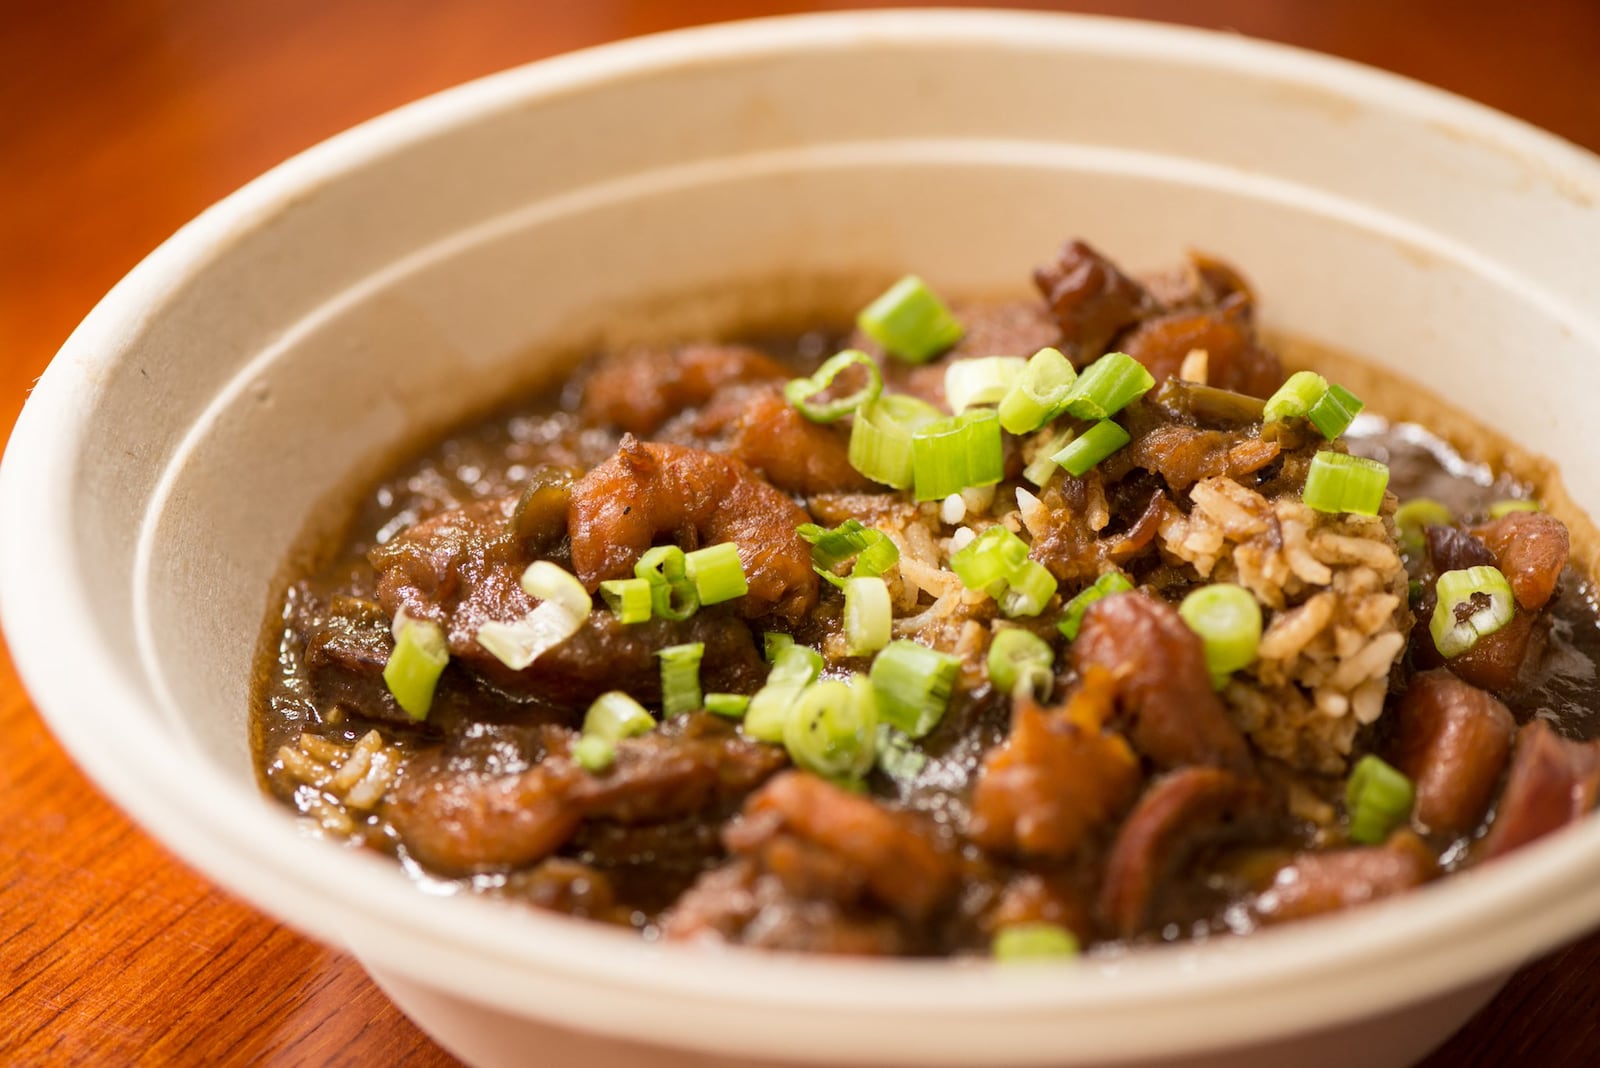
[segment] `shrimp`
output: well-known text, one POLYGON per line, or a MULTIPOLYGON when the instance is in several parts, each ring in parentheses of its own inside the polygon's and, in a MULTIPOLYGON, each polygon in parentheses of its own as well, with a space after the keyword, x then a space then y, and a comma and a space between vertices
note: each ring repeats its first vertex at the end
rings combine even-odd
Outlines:
POLYGON ((586 422, 608 424, 637 435, 652 435, 677 412, 703 404, 725 387, 742 383, 785 380, 791 375, 782 365, 754 348, 736 345, 689 345, 670 352, 640 349, 609 357, 597 366, 584 385, 581 413, 586 422))
POLYGON ((661 536, 668 535, 687 548, 731 541, 738 546, 749 589, 739 608, 750 619, 773 611, 794 622, 805 618, 818 599, 818 583, 809 548, 796 531, 810 517, 789 498, 737 459, 683 446, 639 442, 629 434, 612 458, 594 469, 573 487, 568 514, 572 564, 579 578, 593 591, 604 580, 629 576, 636 561, 661 536))

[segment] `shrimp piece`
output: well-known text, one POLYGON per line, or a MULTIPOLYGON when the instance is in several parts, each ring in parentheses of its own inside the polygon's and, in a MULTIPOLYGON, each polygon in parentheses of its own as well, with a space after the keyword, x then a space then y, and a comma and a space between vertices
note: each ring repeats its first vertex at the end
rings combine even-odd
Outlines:
POLYGON ((685 409, 702 405, 725 387, 742 383, 783 380, 792 376, 781 364, 757 350, 743 345, 690 345, 668 352, 640 348, 609 357, 597 366, 585 383, 580 413, 586 422, 612 425, 635 435, 652 435, 673 416, 685 409))
POLYGON ((817 601, 818 587, 809 546, 798 536, 797 527, 810 519, 793 501, 737 459, 683 446, 641 442, 627 435, 612 458, 591 471, 573 487, 569 508, 570 553, 576 575, 593 591, 603 580, 627 577, 640 556, 663 534, 688 548, 730 541, 738 546, 749 588, 739 607, 746 617, 755 618, 773 611, 794 622, 804 618, 817 601))

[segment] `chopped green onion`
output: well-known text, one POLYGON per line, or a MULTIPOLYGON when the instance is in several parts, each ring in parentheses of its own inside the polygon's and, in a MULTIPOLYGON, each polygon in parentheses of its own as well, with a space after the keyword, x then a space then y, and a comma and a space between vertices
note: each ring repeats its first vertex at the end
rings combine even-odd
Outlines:
POLYGON ((387 688, 401 709, 414 721, 422 722, 429 713, 438 681, 449 660, 448 643, 443 629, 439 624, 411 618, 402 611, 395 617, 394 626, 395 645, 385 664, 383 675, 387 688))
POLYGON ((645 552, 635 566, 636 576, 647 580, 651 585, 653 615, 670 621, 681 621, 692 616, 699 607, 698 591, 687 575, 686 555, 681 548, 673 545, 653 547, 645 552))
POLYGON ((1325 377, 1310 371, 1300 371, 1291 375, 1266 402, 1262 418, 1263 423, 1273 423, 1289 417, 1304 417, 1326 393, 1329 387, 1325 377))
POLYGON ((987 528, 966 545, 950 556, 950 567, 968 589, 992 590, 998 583, 1005 582, 1028 559, 1029 545, 1002 524, 996 524, 987 528))
POLYGON ((1020 376, 1000 402, 998 412, 1003 429, 1012 434, 1023 434, 1038 430, 1059 413, 1077 377, 1070 360, 1056 348, 1043 348, 1029 359, 1020 376))
POLYGON ((745 695, 729 693, 713 692, 704 695, 704 706, 707 711, 726 718, 739 719, 744 717, 750 704, 751 698, 745 695))
POLYGON ((1004 451, 998 416, 993 409, 970 409, 957 416, 928 423, 916 429, 912 435, 913 479, 917 501, 937 500, 972 487, 991 485, 1000 481, 1004 474, 1004 451))
POLYGON ((585 737, 596 737, 612 742, 646 733, 654 729, 656 722, 646 709, 623 691, 609 691, 594 700, 586 713, 581 732, 585 737))
POLYGON ((819 681, 805 689, 799 697, 785 723, 782 742, 796 765, 830 779, 841 780, 858 780, 870 771, 875 761, 878 714, 872 685, 864 676, 853 676, 849 682, 833 679, 819 681))
POLYGON ((748 585, 736 543, 723 542, 696 550, 685 554, 685 576, 694 586, 700 605, 705 606, 724 602, 745 595, 748 591, 748 585))
POLYGON ((652 614, 652 587, 647 579, 634 578, 601 582, 599 589, 600 595, 619 621, 625 624, 634 624, 648 621, 652 614))
POLYGON ((887 645, 891 637, 892 609, 887 585, 881 577, 852 577, 844 583, 843 627, 850 656, 861 656, 875 652, 887 645))
POLYGON ((570 573, 549 561, 536 561, 525 570, 520 580, 521 587, 529 596, 540 599, 540 603, 521 619, 511 622, 490 621, 481 625, 475 635, 477 643, 511 670, 522 671, 547 650, 566 640, 583 626, 593 609, 592 598, 580 581, 570 573))
POLYGON ((763 633, 763 656, 769 665, 775 664, 784 651, 792 647, 796 644, 792 636, 782 632, 772 631, 763 633))
POLYGON ((960 664, 958 658, 908 640, 897 640, 885 647, 873 661, 869 675, 877 697, 879 715, 882 720, 913 738, 922 738, 937 726, 947 710, 960 664))
POLYGON ((1515 603, 1512 588, 1502 572, 1493 566, 1480 565, 1464 569, 1447 571, 1438 577, 1436 585, 1437 601, 1430 623, 1430 634, 1439 653, 1446 658, 1454 658, 1472 649, 1480 639, 1498 631, 1511 621, 1515 613, 1515 603))
POLYGON ((768 634, 768 651, 773 663, 766 683, 750 700, 742 727, 744 734, 762 741, 775 743, 783 741, 784 728, 792 708, 799 695, 821 672, 824 660, 815 650, 791 641, 787 644, 771 641, 774 635, 768 634))
POLYGON ((1031 922, 1011 925, 1003 928, 996 934, 991 947, 992 956, 997 962, 1006 963, 1030 962, 1074 957, 1078 955, 1080 947, 1076 936, 1069 930, 1059 925, 1045 922, 1031 922))
POLYGON ((919 277, 908 275, 897 282, 858 315, 857 326, 890 354, 912 363, 923 363, 957 343, 963 335, 963 328, 944 304, 919 277))
POLYGON ((1054 455, 1063 449, 1075 436, 1073 429, 1067 428, 1053 434, 1037 451, 1034 459, 1023 469, 1023 477, 1029 482, 1041 488, 1045 487, 1060 468, 1054 459, 1054 455))
POLYGON ((1378 461, 1330 451, 1321 451, 1314 456, 1308 472, 1302 496, 1304 503, 1316 510, 1328 513, 1349 513, 1370 516, 1379 515, 1389 475, 1388 467, 1378 461))
POLYGON ((854 558, 850 577, 870 577, 884 574, 899 561, 899 550, 887 534, 849 518, 832 530, 813 524, 803 524, 796 529, 800 537, 812 546, 813 570, 836 587, 843 588, 845 580, 836 573, 837 566, 854 558))
POLYGON ((1339 384, 1330 384, 1320 399, 1313 404, 1307 413, 1307 418, 1327 440, 1332 441, 1344 433, 1364 407, 1364 403, 1352 393, 1339 384))
POLYGON ((858 409, 852 428, 847 457, 853 468, 869 479, 899 489, 909 488, 913 482, 913 434, 918 427, 943 418, 941 411, 924 401, 906 394, 887 394, 858 409))
POLYGON ((945 395, 952 412, 958 415, 971 406, 999 404, 1020 378, 1028 363, 1022 356, 989 356, 954 361, 945 370, 945 395))
POLYGON ((666 647, 658 651, 663 697, 663 714, 668 717, 682 715, 700 708, 702 703, 699 670, 705 649, 703 641, 666 647))
POLYGON ((1488 514, 1491 519, 1497 519, 1516 512, 1538 512, 1543 510, 1541 502, 1531 499, 1508 499, 1498 501, 1491 504, 1488 510, 1488 514))
POLYGON ((1357 762, 1347 781, 1346 794, 1350 838, 1359 843, 1373 845, 1379 844, 1408 819, 1415 797, 1414 785, 1406 776, 1376 756, 1369 754, 1357 762))
POLYGON ((1403 550, 1412 555, 1420 554, 1425 544, 1425 529, 1430 526, 1447 526, 1453 524, 1454 517, 1450 509, 1442 503, 1430 498, 1415 498, 1399 505, 1394 516, 1399 542, 1403 550))
POLYGON ((572 748, 572 755, 575 762, 586 771, 592 774, 601 774, 611 767, 616 757, 616 743, 600 736, 587 735, 579 738, 572 748))
POLYGON ((1068 640, 1075 640, 1079 632, 1085 613, 1094 602, 1109 595, 1128 592, 1134 589, 1133 585, 1121 572, 1112 571, 1102 575, 1090 586, 1082 590, 1065 605, 1063 615, 1058 624, 1058 629, 1068 640))
POLYGON ((1232 583, 1215 583, 1193 591, 1185 597, 1179 608, 1181 618, 1202 640, 1206 665, 1214 679, 1220 680, 1255 661, 1262 631, 1262 614, 1255 596, 1243 587, 1232 583))
POLYGON ((1080 477, 1100 462, 1128 443, 1132 439, 1126 430, 1110 419, 1103 419, 1072 440, 1052 457, 1053 461, 1075 477, 1080 477))
POLYGON ((811 377, 793 379, 785 385, 784 394, 789 403, 810 421, 821 423, 833 423, 876 399, 883 390, 882 374, 876 364, 867 353, 852 349, 841 352, 825 361, 811 377), (841 372, 852 366, 864 367, 868 381, 859 389, 843 397, 823 402, 812 401, 827 391, 841 372))
POLYGON ((986 660, 991 683, 1002 693, 1013 694, 1024 691, 1038 700, 1047 700, 1054 683, 1054 651, 1048 643, 1032 632, 1016 628, 1009 628, 996 633, 986 660))
POLYGON ((1008 618, 1037 616, 1044 608, 1056 591, 1058 583, 1054 576, 1042 564, 1032 560, 1025 560, 1006 577, 1006 587, 997 598, 1002 615, 1008 618))
POLYGON ((888 776, 898 782, 907 782, 919 775, 927 763, 927 755, 917 748, 908 736, 885 723, 880 722, 877 729, 877 766, 888 776))
POLYGON ((1105 420, 1154 387, 1154 378, 1144 366, 1127 354, 1114 352, 1101 356, 1078 376, 1063 403, 1064 410, 1077 418, 1088 420, 1105 420))

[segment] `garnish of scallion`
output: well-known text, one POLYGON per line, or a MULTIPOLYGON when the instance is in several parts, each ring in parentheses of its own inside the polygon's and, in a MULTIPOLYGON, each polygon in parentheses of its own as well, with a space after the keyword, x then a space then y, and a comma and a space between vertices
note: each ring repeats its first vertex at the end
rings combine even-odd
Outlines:
POLYGON ((800 694, 820 673, 824 662, 822 656, 813 649, 796 643, 784 636, 769 634, 767 644, 768 657, 772 664, 765 685, 750 698, 741 729, 745 735, 761 741, 776 743, 783 742, 785 725, 794 704, 800 694))
POLYGON ((722 542, 684 554, 684 576, 693 586, 700 605, 704 606, 717 604, 743 596, 748 592, 748 584, 736 543, 722 542))
POLYGON ((899 549, 887 534, 852 518, 831 529, 808 523, 797 527, 798 535, 811 546, 814 572, 841 590, 846 580, 835 571, 843 563, 853 561, 850 577, 880 577, 899 562, 899 549))
POLYGON ((918 276, 908 275, 897 282, 858 315, 857 324, 864 333, 892 355, 910 363, 924 363, 956 344, 964 333, 960 323, 935 293, 918 276))
POLYGON ((1056 348, 1043 348, 1029 358, 1021 374, 1000 402, 998 412, 1003 429, 1012 434, 1024 434, 1040 429, 1059 413, 1077 377, 1076 372, 1068 358, 1056 348))
POLYGON ((635 565, 635 576, 649 582, 651 588, 653 616, 672 621, 681 621, 690 617, 698 610, 700 603, 696 585, 688 578, 686 555, 677 545, 655 546, 646 551, 635 565))
POLYGON ((945 370, 945 397, 952 411, 958 415, 973 406, 999 404, 1023 374, 1027 361, 1019 356, 989 356, 954 361, 945 370))
POLYGON ((1032 632, 1016 628, 1008 628, 998 632, 992 641, 987 659, 988 676, 996 689, 1005 694, 1025 693, 1040 701, 1048 699, 1054 683, 1054 652, 1049 643, 1032 632))
POLYGON ((1012 925, 1003 928, 996 934, 991 947, 992 956, 997 962, 1006 963, 1038 962, 1076 957, 1080 949, 1078 940, 1073 933, 1060 925, 1043 922, 1032 922, 1012 925))
POLYGON ((913 434, 920 427, 944 418, 939 410, 926 402, 906 394, 887 394, 858 409, 852 427, 848 451, 849 463, 865 477, 896 489, 911 488, 914 476, 913 434))
POLYGON ((973 487, 992 485, 1000 481, 1004 474, 1004 456, 1001 430, 997 413, 991 409, 978 408, 968 410, 956 416, 931 422, 917 428, 912 435, 913 481, 917 501, 937 500, 973 487))
POLYGON ((705 648, 704 643, 697 642, 669 646, 658 651, 662 689, 663 715, 669 717, 686 714, 702 707, 702 698, 699 671, 705 648))
POLYGON ((609 691, 596 699, 586 712, 581 735, 573 747, 572 756, 578 765, 593 774, 599 774, 608 769, 615 760, 617 743, 623 739, 647 733, 655 727, 655 720, 638 702, 622 691, 609 691))
POLYGON ((831 423, 853 413, 862 406, 878 398, 883 388, 882 375, 873 359, 866 353, 852 349, 838 353, 822 363, 811 377, 791 380, 784 388, 785 398, 808 420, 820 423, 831 423), (824 401, 818 399, 830 389, 838 375, 853 367, 861 367, 865 380, 860 388, 844 396, 824 401))
POLYGON ((600 583, 599 592, 602 598, 621 623, 632 624, 647 622, 652 616, 652 589, 650 581, 636 577, 631 579, 609 580, 600 583))
POLYGON ((490 621, 481 625, 474 636, 478 644, 511 670, 522 671, 547 650, 566 640, 583 626, 593 608, 592 599, 583 584, 569 572, 549 561, 536 561, 523 572, 520 584, 525 593, 541 601, 521 619, 512 622, 490 621))
POLYGON ((878 651, 888 644, 891 636, 892 607, 887 585, 881 577, 851 577, 844 582, 843 626, 849 655, 862 656, 878 651))
POLYGON ((1488 509, 1488 514, 1491 519, 1498 519, 1516 512, 1538 512, 1543 510, 1542 504, 1538 501, 1533 499, 1507 499, 1493 502, 1488 509))
POLYGON ((1348 513, 1369 516, 1379 515, 1390 473, 1385 465, 1375 460, 1329 451, 1321 451, 1314 456, 1308 472, 1302 496, 1303 502, 1313 509, 1327 513, 1348 513))
POLYGON ((437 684, 449 660, 447 641, 443 628, 435 623, 411 618, 402 611, 396 617, 393 629, 395 645, 384 667, 383 675, 387 688, 402 710, 414 721, 424 721, 430 710, 437 684))
POLYGON ((1075 477, 1081 477, 1097 464, 1111 455, 1128 443, 1131 439, 1127 431, 1111 419, 1102 419, 1086 431, 1071 440, 1051 458, 1054 462, 1075 477))
POLYGON ((947 711, 960 665, 958 658, 908 640, 890 642, 875 658, 870 669, 870 678, 875 691, 880 719, 913 739, 921 739, 936 727, 947 711))
POLYGON ((1481 565, 1464 569, 1447 571, 1438 576, 1436 584, 1437 602, 1428 628, 1439 653, 1446 658, 1453 658, 1469 651, 1483 638, 1495 633, 1511 621, 1515 613, 1515 602, 1512 588, 1502 572, 1493 566, 1481 565))
POLYGON ((1066 412, 1080 419, 1096 421, 1106 420, 1154 387, 1154 378, 1144 366, 1127 354, 1115 352, 1103 355, 1083 371, 1074 382, 1063 403, 1066 412))
POLYGON ((1273 394, 1266 402, 1263 413, 1263 423, 1270 423, 1293 417, 1304 417, 1328 390, 1328 383, 1324 377, 1312 371, 1298 371, 1291 375, 1273 394))
POLYGON ((1408 820, 1415 797, 1415 788, 1410 779, 1375 755, 1368 754, 1356 763, 1347 781, 1346 794, 1350 838, 1357 843, 1372 845, 1380 844, 1395 830, 1408 820))
POLYGON ((1399 544, 1408 554, 1415 555, 1421 552, 1425 544, 1425 529, 1430 526, 1447 526, 1454 523, 1454 516, 1450 509, 1439 501, 1428 498, 1415 498, 1399 504, 1394 516, 1399 544))
POLYGON ((784 724, 783 743, 795 765, 832 780, 858 781, 869 772, 875 763, 878 714, 874 688, 867 678, 857 675, 848 680, 828 679, 811 684, 797 698, 784 724))
POLYGON ((1202 640, 1206 665, 1215 682, 1223 683, 1231 673, 1255 662, 1262 631, 1262 615, 1256 597, 1243 587, 1232 583, 1214 583, 1193 591, 1185 597, 1179 608, 1180 617, 1202 640))
POLYGON ((1091 585, 1078 593, 1064 606, 1063 614, 1058 624, 1058 629, 1068 640, 1076 640, 1085 614, 1090 606, 1096 601, 1110 595, 1132 591, 1134 585, 1120 572, 1112 571, 1102 575, 1091 585))

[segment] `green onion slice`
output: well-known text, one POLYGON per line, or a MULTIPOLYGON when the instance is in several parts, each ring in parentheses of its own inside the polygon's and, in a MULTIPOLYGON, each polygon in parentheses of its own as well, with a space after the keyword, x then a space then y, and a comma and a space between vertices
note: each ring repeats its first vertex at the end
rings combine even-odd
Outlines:
POLYGON ((1437 601, 1430 623, 1430 633, 1440 654, 1447 658, 1454 658, 1472 649, 1480 639, 1498 631, 1511 621, 1515 613, 1515 603, 1512 588, 1502 572, 1493 566, 1480 565, 1465 569, 1448 571, 1439 576, 1436 585, 1437 601))
POLYGON ((726 718, 741 719, 745 716, 751 701, 750 697, 740 694, 715 692, 704 694, 704 706, 707 711, 726 718))
POLYGON ((572 750, 573 759, 580 767, 592 774, 599 774, 608 770, 616 759, 616 746, 614 741, 598 736, 586 735, 578 739, 572 750))
POLYGON ((917 428, 943 418, 941 411, 924 401, 906 394, 889 394, 859 408, 852 426, 848 455, 849 462, 860 473, 871 480, 899 489, 909 488, 913 484, 914 471, 912 439, 917 428))
POLYGON ((831 529, 808 523, 797 528, 798 535, 812 546, 813 567, 817 574, 835 586, 843 589, 846 580, 836 573, 838 566, 853 559, 850 577, 870 577, 884 574, 899 562, 899 549, 886 533, 848 518, 837 527, 831 529))
POLYGON ((823 666, 823 657, 813 649, 793 642, 772 641, 775 635, 769 633, 767 649, 772 665, 766 684, 750 700, 741 730, 747 735, 761 741, 776 743, 783 742, 785 723, 798 696, 820 673, 823 666))
POLYGON ((1429 498, 1415 498, 1402 503, 1397 508, 1394 519, 1401 548, 1412 556, 1420 553, 1425 545, 1425 529, 1430 526, 1447 526, 1454 523, 1454 516, 1450 509, 1439 501, 1429 498))
POLYGON ((520 581, 523 590, 531 596, 540 599, 540 603, 521 619, 513 622, 490 621, 481 625, 475 635, 477 643, 512 671, 522 671, 547 650, 564 641, 579 630, 587 620, 594 605, 590 596, 578 578, 549 561, 536 561, 525 570, 520 581))
POLYGON ((1390 472, 1385 465, 1375 460, 1329 451, 1321 451, 1314 456, 1308 472, 1302 496, 1304 503, 1316 510, 1328 513, 1349 513, 1370 516, 1379 515, 1390 472))
POLYGON ((994 637, 987 658, 987 666, 991 682, 1001 692, 1009 694, 1024 692, 1041 701, 1048 699, 1054 683, 1054 652, 1049 643, 1032 632, 1016 628, 1000 630, 994 637))
POLYGON ((1307 413, 1307 418, 1328 441, 1335 440, 1344 433, 1364 407, 1364 403, 1352 393, 1339 384, 1330 384, 1322 396, 1312 405, 1307 413))
POLYGON ((723 542, 684 554, 685 576, 695 589, 700 605, 705 606, 725 602, 745 595, 748 591, 748 584, 736 543, 723 542))
POLYGON ((1063 403, 1064 410, 1077 418, 1096 421, 1108 419, 1153 388, 1155 379, 1144 366, 1127 354, 1114 352, 1101 356, 1078 376, 1063 403))
POLYGON ((999 404, 1021 377, 1028 361, 1018 356, 988 356, 954 361, 945 370, 945 395, 952 412, 958 414, 972 406, 999 404))
POLYGON ((1070 441, 1052 457, 1054 462, 1075 477, 1081 477, 1092 468, 1128 443, 1132 439, 1126 430, 1110 419, 1102 419, 1086 431, 1070 441))
POLYGON ((970 409, 957 416, 928 423, 916 429, 912 435, 913 479, 917 501, 939 500, 972 487, 991 485, 1000 481, 1004 474, 1004 451, 998 416, 993 409, 970 409))
POLYGON ((686 553, 674 544, 654 547, 646 551, 635 565, 635 575, 650 582, 652 597, 652 611, 655 616, 671 621, 681 621, 693 615, 700 606, 698 592, 694 583, 688 579, 686 553))
POLYGON ((947 710, 960 665, 958 658, 908 640, 897 640, 885 647, 874 660, 869 674, 877 697, 879 717, 885 722, 914 739, 921 739, 937 726, 947 710))
POLYGON ((857 326, 869 337, 892 355, 911 363, 924 363, 957 343, 964 333, 962 326, 936 294, 919 277, 908 275, 897 282, 858 315, 857 326))
POLYGON ((1348 779, 1346 789, 1346 803, 1350 821, 1349 832, 1351 839, 1359 843, 1372 845, 1379 844, 1408 819, 1415 797, 1414 785, 1406 776, 1376 756, 1369 754, 1357 762, 1348 779))
POLYGON ((797 699, 785 723, 783 735, 784 745, 796 765, 832 780, 857 780, 866 775, 875 763, 878 714, 873 685, 863 676, 853 676, 849 682, 835 679, 822 680, 806 688, 797 699))
POLYGON ((1000 963, 1013 963, 1063 959, 1077 956, 1080 948, 1076 936, 1069 930, 1059 925, 1043 922, 1012 924, 1002 929, 995 936, 991 948, 992 957, 1000 963))
POLYGON ((536 561, 527 567, 520 578, 521 588, 530 596, 545 602, 554 602, 569 614, 582 618, 587 616, 593 607, 590 595, 582 583, 574 575, 555 564, 548 561, 536 561))
POLYGON ((1039 615, 1055 593, 1058 585, 1057 580, 1042 564, 1032 560, 1025 560, 1006 577, 1006 587, 997 598, 1002 615, 1008 618, 1030 617, 1039 615))
POLYGON ((625 624, 635 624, 648 621, 652 614, 652 587, 647 579, 633 578, 629 579, 603 581, 599 588, 600 595, 619 621, 625 624))
POLYGON ((811 377, 789 380, 784 389, 784 394, 789 403, 810 421, 821 423, 835 422, 876 399, 883 390, 882 374, 868 353, 852 349, 838 353, 824 362, 811 377), (826 401, 815 400, 828 391, 839 374, 854 366, 862 367, 866 373, 866 381, 859 389, 845 396, 826 401))
POLYGON ((1289 417, 1304 417, 1326 393, 1329 387, 1325 377, 1310 371, 1300 371, 1291 375, 1266 402, 1262 418, 1263 423, 1276 422, 1289 417))
POLYGON ((927 764, 927 756, 902 732, 880 721, 877 731, 877 766, 890 778, 900 783, 908 782, 918 776, 927 764))
POLYGON ((656 722, 646 709, 623 691, 609 691, 594 700, 588 709, 582 726, 582 734, 587 737, 595 737, 613 742, 646 733, 654 729, 656 722))
POLYGON ((1207 667, 1214 679, 1223 680, 1231 673, 1255 662, 1262 629, 1262 615, 1256 597, 1243 587, 1232 583, 1215 583, 1193 591, 1185 597, 1179 608, 1181 618, 1202 640, 1207 667))
POLYGON ((1028 559, 1029 547, 1020 537, 1002 525, 996 524, 987 528, 966 545, 950 556, 950 567, 968 589, 995 590, 998 583, 1008 582, 1010 578, 1028 559))
POLYGON ((1509 499, 1497 501, 1491 504, 1488 510, 1488 514, 1491 519, 1498 519, 1515 512, 1538 512, 1543 510, 1542 504, 1538 501, 1533 499, 1509 499))
POLYGON ((1055 455, 1071 442, 1075 435, 1072 429, 1066 428, 1049 436, 1034 455, 1036 457, 1023 469, 1023 477, 1029 482, 1041 488, 1045 487, 1060 468, 1054 459, 1055 455))
POLYGON ((700 708, 702 703, 699 670, 705 649, 703 641, 666 647, 658 651, 663 697, 663 714, 668 717, 682 715, 700 708))
POLYGON ((1082 590, 1065 605, 1063 615, 1058 624, 1058 629, 1068 640, 1075 640, 1079 632, 1085 613, 1094 602, 1109 595, 1133 591, 1134 585, 1120 572, 1112 571, 1102 575, 1090 586, 1082 590))
POLYGON ((878 577, 852 577, 844 582, 843 626, 850 656, 861 656, 873 653, 887 645, 891 637, 892 609, 888 588, 883 579, 878 577))
POLYGON ((792 647, 796 644, 792 636, 786 633, 775 631, 763 633, 763 656, 769 665, 775 664, 784 651, 792 647))
POLYGON ((1000 402, 998 412, 1002 428, 1011 434, 1024 434, 1040 429, 1060 412, 1078 376, 1069 359, 1056 348, 1044 348, 1035 353, 1027 362, 1021 374, 1000 402))
POLYGON ((429 713, 438 681, 449 660, 447 639, 443 628, 435 623, 411 618, 403 610, 395 616, 393 629, 395 644, 382 671, 386 686, 402 710, 415 722, 424 721, 429 713))

